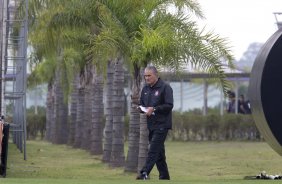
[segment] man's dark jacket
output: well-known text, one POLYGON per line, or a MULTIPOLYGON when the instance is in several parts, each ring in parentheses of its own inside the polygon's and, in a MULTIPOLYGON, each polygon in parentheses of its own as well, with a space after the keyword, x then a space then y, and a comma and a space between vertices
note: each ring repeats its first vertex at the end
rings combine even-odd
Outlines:
POLYGON ((151 116, 147 117, 148 129, 151 130, 163 128, 170 129, 172 128, 172 119, 173 97, 173 91, 171 87, 162 80, 159 78, 155 85, 151 87, 147 84, 144 86, 141 93, 140 104, 141 105, 145 107, 154 107, 154 112, 151 116))

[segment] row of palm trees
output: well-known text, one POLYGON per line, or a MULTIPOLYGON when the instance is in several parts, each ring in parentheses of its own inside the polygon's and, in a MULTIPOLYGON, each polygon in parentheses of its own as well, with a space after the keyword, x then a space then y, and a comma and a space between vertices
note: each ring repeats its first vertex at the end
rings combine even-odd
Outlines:
POLYGON ((146 128, 146 117, 140 115, 136 108, 138 104, 140 90, 142 86, 142 68, 151 63, 159 67, 165 67, 178 72, 184 65, 189 64, 196 68, 218 75, 217 79, 226 91, 229 85, 224 78, 224 66, 220 63, 224 59, 231 68, 233 57, 227 45, 227 41, 216 34, 199 29, 191 17, 195 15, 199 18, 204 18, 200 6, 195 0, 64 0, 57 1, 49 0, 29 0, 29 44, 32 49, 30 63, 33 67, 33 71, 29 78, 29 85, 36 85, 40 83, 48 83, 47 108, 46 139, 55 144, 67 144, 77 148, 83 148, 94 154, 103 154, 102 160, 114 167, 125 166, 125 171, 136 172, 145 161, 148 143, 146 128), (131 101, 128 142, 128 152, 125 159, 124 146, 124 92, 125 70, 131 74, 131 101))

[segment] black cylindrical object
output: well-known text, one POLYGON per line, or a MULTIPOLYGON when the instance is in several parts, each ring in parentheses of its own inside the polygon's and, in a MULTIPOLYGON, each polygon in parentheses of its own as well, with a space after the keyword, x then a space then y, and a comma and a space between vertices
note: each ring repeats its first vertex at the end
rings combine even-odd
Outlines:
POLYGON ((9 133, 9 129, 10 125, 5 123, 4 122, 3 133, 2 145, 1 154, 1 159, 0 172, 0 176, 1 174, 4 178, 6 175, 7 162, 8 150, 8 145, 9 133))
POLYGON ((282 155, 282 132, 281 134, 282 126, 281 122, 282 120, 282 77, 282 34, 282 29, 280 29, 271 36, 263 46, 257 56, 253 66, 250 79, 249 90, 249 96, 251 104, 253 118, 254 118, 256 125, 266 141, 276 152, 282 155))

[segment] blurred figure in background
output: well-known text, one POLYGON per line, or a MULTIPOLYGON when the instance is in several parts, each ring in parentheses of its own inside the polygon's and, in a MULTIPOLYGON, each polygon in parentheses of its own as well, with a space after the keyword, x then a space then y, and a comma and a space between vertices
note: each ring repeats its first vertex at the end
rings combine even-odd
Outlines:
POLYGON ((235 97, 235 93, 233 91, 229 91, 227 92, 228 94, 228 101, 229 99, 227 106, 227 110, 226 108, 227 113, 235 113, 235 109, 236 109, 235 107, 236 103, 235 105, 236 100, 235 97))
MULTIPOLYGON (((245 98, 243 94, 242 93, 239 97, 238 102, 238 110, 237 112, 241 114, 251 114, 250 104, 249 101, 245 101, 245 98)), ((226 108, 227 113, 236 113, 236 96, 234 92, 233 91, 229 91, 227 92, 228 94, 228 99, 229 101, 228 100, 227 110, 226 108)))
POLYGON ((245 101, 245 98, 243 94, 241 94, 239 98, 238 105, 238 113, 246 114, 250 114, 251 112, 249 104, 249 101, 245 101))

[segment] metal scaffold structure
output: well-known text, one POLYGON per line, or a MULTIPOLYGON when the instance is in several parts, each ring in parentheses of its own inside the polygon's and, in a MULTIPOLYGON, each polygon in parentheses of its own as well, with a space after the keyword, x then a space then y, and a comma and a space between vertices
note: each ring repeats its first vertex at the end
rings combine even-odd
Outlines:
POLYGON ((24 159, 26 159, 26 96, 27 74, 27 36, 28 25, 27 24, 27 16, 28 0, 0 0, 0 10, 1 38, 1 61, 1 78, 0 82, 1 94, 0 103, 1 115, 4 115, 10 125, 10 129, 12 137, 13 143, 15 143, 20 151, 24 153, 24 159))
POLYGON ((278 29, 282 28, 282 12, 274 12, 274 17, 275 15, 276 22, 278 29))

